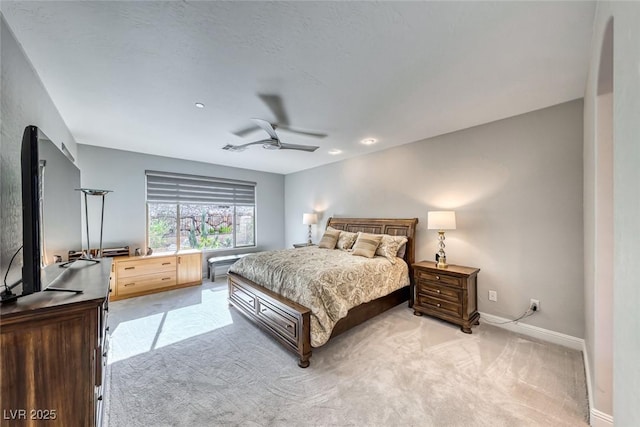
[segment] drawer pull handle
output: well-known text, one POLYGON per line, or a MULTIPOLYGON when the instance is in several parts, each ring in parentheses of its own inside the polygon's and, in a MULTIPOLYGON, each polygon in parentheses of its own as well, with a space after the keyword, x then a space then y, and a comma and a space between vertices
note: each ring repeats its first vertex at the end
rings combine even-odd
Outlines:
POLYGON ((131 283, 124 284, 125 287, 130 286, 136 285, 135 284, 135 282, 131 283))
POLYGON ((436 306, 439 307, 442 305, 439 303, 437 303, 436 306))
POLYGON ((441 290, 440 291, 439 289, 435 291, 439 294, 441 293, 441 290))
POLYGON ((292 325, 288 324, 285 326, 290 329, 294 328, 293 327, 292 325))
POLYGON ((163 265, 169 265, 172 263, 168 262, 164 262, 164 263, 161 264, 163 265))
POLYGON ((440 280, 440 276, 437 275, 435 276, 437 280, 440 280))
POLYGON ((126 267, 123 269, 128 270, 132 270, 136 268, 134 267, 126 267))
POLYGON ((170 277, 166 277, 162 278, 162 281, 169 280, 170 280, 170 277))
POLYGON ((267 312, 267 310, 268 309, 264 308, 260 311, 264 313, 265 312, 267 312))

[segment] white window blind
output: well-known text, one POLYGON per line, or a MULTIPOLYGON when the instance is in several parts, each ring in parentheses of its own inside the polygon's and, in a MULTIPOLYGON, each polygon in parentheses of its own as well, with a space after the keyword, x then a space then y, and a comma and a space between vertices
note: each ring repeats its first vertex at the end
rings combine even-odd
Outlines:
POLYGON ((241 181, 184 174, 173 173, 145 170, 147 185, 147 202, 166 203, 194 203, 242 205, 255 206, 255 182, 241 181))

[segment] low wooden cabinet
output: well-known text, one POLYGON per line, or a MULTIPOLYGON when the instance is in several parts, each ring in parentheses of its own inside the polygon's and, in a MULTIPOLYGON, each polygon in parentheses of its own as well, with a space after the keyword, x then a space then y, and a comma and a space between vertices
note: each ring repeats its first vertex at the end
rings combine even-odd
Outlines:
POLYGON ((160 254, 148 256, 121 257, 115 258, 114 270, 115 280, 115 293, 111 298, 115 300, 154 293, 189 286, 202 284, 202 255, 200 251, 193 251, 175 254, 160 254))
POLYGON ((472 333, 471 326, 477 324, 480 316, 477 310, 477 275, 480 269, 462 266, 450 265, 445 269, 436 268, 436 263, 428 261, 422 261, 412 265, 415 285, 414 314, 419 316, 426 314, 442 319, 461 326, 462 333, 472 333))
POLYGON ((201 251, 196 253, 192 253, 178 254, 177 259, 177 285, 183 285, 202 283, 202 255, 201 251))
POLYGON ((59 276, 55 282, 55 287, 83 290, 78 294, 63 292, 40 292, 23 297, 14 303, 0 306, 0 404, 2 408, 1 426, 101 426, 103 407, 103 390, 107 362, 109 330, 108 326, 110 259, 104 259, 98 264, 84 262, 62 271, 56 264, 47 268, 47 275, 59 276))

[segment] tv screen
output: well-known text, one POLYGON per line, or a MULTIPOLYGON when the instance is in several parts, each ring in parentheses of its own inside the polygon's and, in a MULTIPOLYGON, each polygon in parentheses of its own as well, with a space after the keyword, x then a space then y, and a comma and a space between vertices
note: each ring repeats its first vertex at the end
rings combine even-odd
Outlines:
POLYGON ((22 180, 23 214, 23 295, 41 291, 43 268, 57 261, 67 261, 68 250, 77 250, 81 248, 81 196, 79 191, 80 185, 80 171, 73 161, 40 130, 35 126, 28 126, 24 131, 22 145, 22 180))

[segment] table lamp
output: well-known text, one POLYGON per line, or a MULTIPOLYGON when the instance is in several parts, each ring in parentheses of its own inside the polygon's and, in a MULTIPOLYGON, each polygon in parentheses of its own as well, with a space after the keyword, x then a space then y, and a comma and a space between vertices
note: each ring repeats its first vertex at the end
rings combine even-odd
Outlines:
POLYGON ((304 213, 303 216, 303 223, 304 225, 308 225, 308 245, 312 245, 312 238, 311 227, 313 224, 317 224, 317 214, 313 213, 304 213))
POLYGON ((439 247, 437 268, 446 268, 449 266, 446 262, 446 255, 444 250, 445 246, 444 242, 445 238, 445 230, 456 230, 456 220, 454 211, 428 211, 428 229, 433 230, 438 230, 439 236, 439 247))

